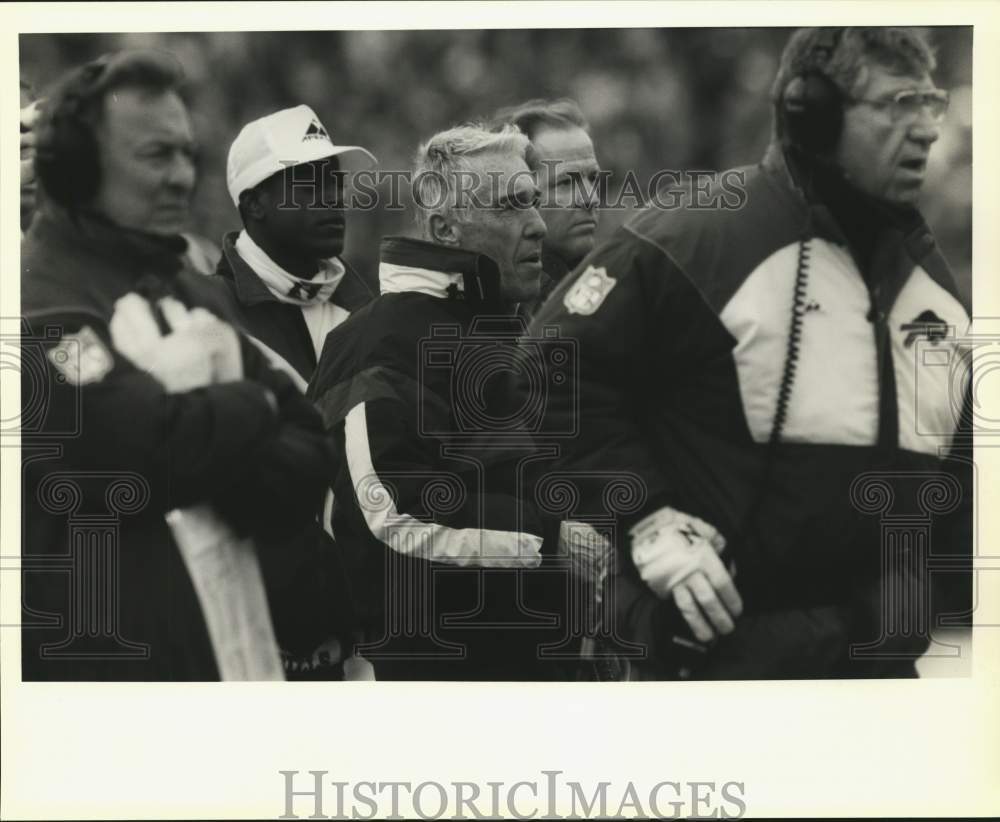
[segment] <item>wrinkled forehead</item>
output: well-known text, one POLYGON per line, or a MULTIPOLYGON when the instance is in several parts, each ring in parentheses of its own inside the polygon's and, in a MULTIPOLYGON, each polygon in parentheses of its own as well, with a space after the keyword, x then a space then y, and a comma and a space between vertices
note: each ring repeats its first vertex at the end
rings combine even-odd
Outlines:
POLYGON ((585 177, 597 172, 599 168, 591 138, 581 127, 554 129, 543 129, 534 134, 533 143, 537 153, 540 177, 543 181, 571 174, 579 174, 585 177))
POLYGON ((191 142, 193 138, 192 126, 186 105, 175 91, 128 86, 110 90, 105 97, 103 117, 99 127, 108 135, 113 134, 116 138, 134 142, 150 139, 158 139, 171 142, 191 142))
POLYGON ((465 183, 466 189, 474 189, 482 201, 496 202, 506 196, 529 196, 537 190, 535 177, 524 158, 518 153, 511 152, 505 153, 491 152, 469 158, 466 173, 471 175, 471 185, 465 183))
POLYGON ((543 128, 536 132, 532 140, 539 161, 555 162, 575 165, 596 164, 596 159, 593 143, 589 135, 581 128, 576 126, 564 128, 543 128))
POLYGON ((866 63, 861 66, 858 77, 854 94, 867 99, 891 99, 898 91, 911 90, 925 91, 934 89, 935 85, 929 74, 924 72, 918 74, 893 72, 886 67, 876 63, 866 63))

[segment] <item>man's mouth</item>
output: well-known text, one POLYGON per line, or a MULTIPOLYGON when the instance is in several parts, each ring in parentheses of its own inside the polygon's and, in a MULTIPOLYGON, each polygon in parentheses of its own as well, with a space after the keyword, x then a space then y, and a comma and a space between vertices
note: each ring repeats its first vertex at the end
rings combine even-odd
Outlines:
POLYGON ((897 164, 900 168, 908 172, 919 175, 923 175, 926 169, 927 163, 926 157, 916 157, 902 160, 897 164))
POLYGON ((186 203, 171 203, 160 205, 156 210, 157 215, 163 218, 169 219, 186 218, 188 214, 189 208, 186 203))
POLYGON ((541 251, 537 251, 520 257, 519 264, 524 265, 534 265, 541 266, 541 251))

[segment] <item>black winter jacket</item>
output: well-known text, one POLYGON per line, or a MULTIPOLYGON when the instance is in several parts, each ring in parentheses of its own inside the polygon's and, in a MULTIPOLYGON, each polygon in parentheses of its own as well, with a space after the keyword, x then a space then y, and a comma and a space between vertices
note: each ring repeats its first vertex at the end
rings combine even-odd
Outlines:
POLYGON ((123 230, 96 217, 69 215, 51 208, 38 215, 22 244, 23 454, 23 675, 24 679, 203 680, 219 676, 194 588, 163 516, 171 510, 208 502, 239 532, 258 537, 293 532, 312 520, 320 508, 330 462, 317 413, 284 374, 269 367, 257 348, 241 337, 244 379, 173 394, 114 350, 108 328, 116 300, 134 291, 153 301, 169 294, 189 307, 201 306, 231 322, 224 294, 209 279, 183 269, 184 240, 123 230), (97 550, 101 565, 68 571, 77 553, 97 550))
POLYGON ((387 238, 382 244, 381 295, 329 334, 310 391, 340 452, 332 521, 334 534, 352 566, 358 609, 366 615, 370 641, 362 654, 373 662, 379 679, 546 679, 566 677, 565 664, 577 652, 565 632, 565 574, 542 564, 558 543, 558 519, 541 512, 532 499, 532 476, 540 456, 531 436, 531 422, 519 420, 504 387, 509 365, 521 355, 515 341, 525 326, 498 301, 499 273, 492 259, 409 239, 387 238))

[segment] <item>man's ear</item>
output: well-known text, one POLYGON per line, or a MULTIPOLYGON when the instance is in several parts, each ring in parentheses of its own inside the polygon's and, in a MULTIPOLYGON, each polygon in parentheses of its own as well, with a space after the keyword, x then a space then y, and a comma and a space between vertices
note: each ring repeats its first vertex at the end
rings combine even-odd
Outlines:
POLYGON ((253 188, 245 191, 240 194, 240 212, 246 218, 251 218, 255 220, 261 220, 265 217, 267 210, 261 199, 267 195, 258 188, 253 188))
POLYGON ((433 242, 440 245, 451 246, 458 246, 461 238, 461 229, 458 223, 439 214, 434 214, 430 216, 429 225, 430 236, 433 242))

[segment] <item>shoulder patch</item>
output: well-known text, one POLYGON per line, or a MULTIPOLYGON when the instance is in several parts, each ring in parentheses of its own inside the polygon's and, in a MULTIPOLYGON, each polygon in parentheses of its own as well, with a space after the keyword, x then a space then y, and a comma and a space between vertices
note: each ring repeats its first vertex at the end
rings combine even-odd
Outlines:
POLYGON ((47 356, 51 363, 68 382, 74 385, 83 385, 101 381, 113 367, 113 356, 97 334, 88 326, 84 326, 77 332, 64 335, 60 342, 48 351, 47 356))
POLYGON ((563 303, 570 314, 592 315, 597 310, 617 283, 617 279, 610 277, 604 267, 588 266, 564 296, 563 303))

